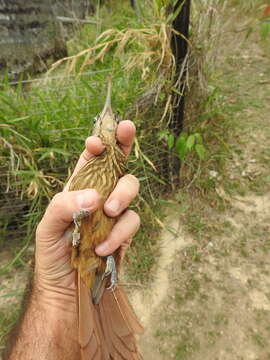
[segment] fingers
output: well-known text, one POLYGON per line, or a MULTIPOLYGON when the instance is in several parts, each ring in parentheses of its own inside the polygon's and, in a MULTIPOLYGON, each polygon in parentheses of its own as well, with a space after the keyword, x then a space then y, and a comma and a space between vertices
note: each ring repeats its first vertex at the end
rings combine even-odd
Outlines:
POLYGON ((126 156, 128 156, 131 150, 135 135, 136 131, 136 128, 133 122, 129 120, 125 120, 120 122, 117 128, 117 138, 119 142, 122 149, 126 156))
POLYGON ((130 239, 134 236, 138 229, 140 225, 140 219, 137 213, 131 210, 127 210, 119 219, 115 225, 107 239, 95 249, 98 256, 106 256, 112 254, 120 246, 125 243, 130 242, 130 239))
POLYGON ((49 241, 58 237, 61 236, 68 227, 73 220, 73 214, 77 212, 82 209, 87 209, 90 213, 94 211, 98 208, 100 199, 100 195, 93 189, 88 189, 84 190, 68 192, 62 192, 58 194, 53 198, 48 207, 42 219, 37 228, 37 238, 47 239, 49 241))
POLYGON ((104 209, 107 215, 113 217, 117 216, 123 212, 129 205, 132 200, 136 197, 139 191, 139 182, 137 178, 130 174, 128 174, 120 178, 114 190, 111 194, 106 202, 105 201, 104 209))
MULTIPOLYGON (((81 155, 76 165, 73 173, 65 187, 64 191, 67 191, 70 183, 73 178, 78 172, 90 159, 93 156, 101 154, 105 148, 102 143, 101 139, 95 136, 91 136, 86 139, 85 144, 85 149, 81 155)), ((134 124, 129 120, 125 120, 120 122, 117 128, 117 132, 116 136, 125 155, 128 156, 131 150, 135 135, 136 129, 134 124)))
POLYGON ((103 144, 102 143, 101 139, 95 136, 91 136, 86 139, 85 144, 85 149, 81 155, 77 164, 75 168, 74 173, 75 173, 87 163, 92 156, 101 154, 104 150, 105 148, 103 144))
MULTIPOLYGON (((112 231, 106 240, 96 248, 96 253, 101 256, 105 256, 112 253, 121 245, 128 242, 134 235, 137 231, 139 227, 140 223, 140 218, 135 212, 131 210, 127 210, 120 218, 114 227, 112 231)), ((107 215, 114 217, 122 213, 128 206, 133 199, 137 196, 139 189, 139 182, 137 178, 133 175, 127 174, 120 179, 111 195, 109 197, 104 206, 104 209, 107 215)))

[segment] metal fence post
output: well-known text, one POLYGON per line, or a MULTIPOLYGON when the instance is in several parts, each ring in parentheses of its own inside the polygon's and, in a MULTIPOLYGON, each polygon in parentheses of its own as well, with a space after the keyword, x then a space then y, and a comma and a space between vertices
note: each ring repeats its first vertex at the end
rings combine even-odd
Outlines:
MULTIPOLYGON (((173 8, 173 14, 177 14, 174 19, 172 25, 174 31, 172 35, 171 45, 176 64, 175 79, 176 88, 177 92, 173 92, 173 114, 169 126, 171 133, 177 138, 181 132, 183 127, 185 99, 185 80, 187 63, 188 49, 188 44, 187 40, 189 36, 190 8, 191 0, 177 0, 173 8)), ((174 158, 172 166, 172 171, 174 174, 174 178, 177 177, 180 169, 180 160, 174 158)))

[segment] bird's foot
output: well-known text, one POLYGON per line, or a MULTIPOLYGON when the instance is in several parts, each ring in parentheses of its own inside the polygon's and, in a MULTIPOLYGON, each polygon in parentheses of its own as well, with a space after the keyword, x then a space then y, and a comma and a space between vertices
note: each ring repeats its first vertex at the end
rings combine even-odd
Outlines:
POLYGON ((113 256, 114 255, 111 255, 107 256, 106 268, 105 270, 104 277, 106 277, 110 275, 110 282, 111 282, 110 286, 105 289, 109 290, 114 291, 117 285, 117 273, 115 260, 113 256))
POLYGON ((81 221, 85 218, 89 216, 89 211, 84 209, 82 209, 78 212, 73 214, 73 220, 75 227, 72 236, 72 246, 74 247, 78 247, 80 243, 80 233, 81 221))

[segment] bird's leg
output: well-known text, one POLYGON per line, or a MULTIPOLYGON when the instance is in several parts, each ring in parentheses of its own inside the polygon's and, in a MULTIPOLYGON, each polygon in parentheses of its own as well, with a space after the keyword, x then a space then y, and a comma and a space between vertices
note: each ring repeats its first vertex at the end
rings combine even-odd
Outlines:
POLYGON ((110 281, 111 283, 109 287, 105 289, 109 290, 114 291, 117 285, 117 273, 115 260, 113 255, 109 255, 108 257, 107 255, 106 267, 104 275, 104 277, 106 277, 110 275, 110 281))
POLYGON ((80 231, 81 223, 83 219, 89 216, 89 211, 84 209, 80 209, 79 212, 73 214, 73 219, 75 227, 72 235, 72 246, 74 247, 78 247, 80 243, 80 231))

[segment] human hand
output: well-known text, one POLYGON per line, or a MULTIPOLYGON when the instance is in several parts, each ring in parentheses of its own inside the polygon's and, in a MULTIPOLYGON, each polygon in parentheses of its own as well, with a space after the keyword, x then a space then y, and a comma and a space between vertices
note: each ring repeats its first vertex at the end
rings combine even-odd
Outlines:
MULTIPOLYGON (((77 212, 82 208, 89 210, 90 213, 96 210, 99 206, 100 196, 94 189, 89 189, 78 191, 67 192, 69 181, 63 192, 56 195, 50 203, 42 219, 37 228, 36 235, 36 248, 35 285, 37 291, 45 302, 54 303, 59 300, 65 300, 65 304, 70 303, 74 305, 75 301, 75 272, 70 263, 72 232, 68 229, 73 219, 73 214, 77 212)), ((96 253, 100 256, 105 256, 112 253, 121 246, 130 243, 131 239, 138 229, 140 221, 138 215, 132 210, 125 210, 133 199, 137 194, 139 189, 139 181, 132 175, 124 175, 119 181, 116 187, 109 197, 104 206, 104 210, 107 215, 113 217, 119 216, 118 220, 108 238, 96 248, 96 253)), ((117 132, 117 138, 124 153, 128 156, 131 149, 135 133, 135 127, 132 122, 127 120, 122 122, 118 125, 117 132)), ((81 169, 92 156, 100 154, 104 150, 104 146, 99 138, 91 136, 86 141, 86 147, 81 155, 71 178, 81 169)))

